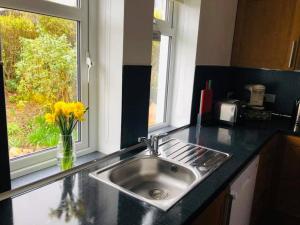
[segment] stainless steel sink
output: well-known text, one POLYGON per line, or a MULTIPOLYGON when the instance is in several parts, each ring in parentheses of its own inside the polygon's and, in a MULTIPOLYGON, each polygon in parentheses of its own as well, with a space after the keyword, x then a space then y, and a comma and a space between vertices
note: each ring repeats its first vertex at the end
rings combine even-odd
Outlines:
POLYGON ((228 154, 205 148, 196 145, 184 143, 176 139, 172 139, 160 145, 161 156, 157 157, 148 155, 146 151, 132 158, 124 160, 103 169, 90 173, 90 176, 100 181, 110 185, 120 190, 129 195, 141 200, 149 203, 165 211, 171 207, 200 182, 230 157, 228 154))

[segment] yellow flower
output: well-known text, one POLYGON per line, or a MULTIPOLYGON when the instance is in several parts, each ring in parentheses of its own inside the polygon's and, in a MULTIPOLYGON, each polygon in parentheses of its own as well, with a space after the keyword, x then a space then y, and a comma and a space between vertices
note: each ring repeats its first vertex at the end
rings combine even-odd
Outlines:
POLYGON ((74 102, 74 115, 75 119, 80 120, 78 121, 83 121, 84 119, 84 115, 86 111, 86 108, 84 104, 80 102, 76 102, 75 104, 74 102))
POLYGON ((54 111, 56 116, 61 115, 59 114, 64 113, 62 111, 66 103, 62 101, 58 101, 60 102, 55 103, 54 107, 54 111))
POLYGON ((86 109, 85 105, 81 102, 75 102, 74 105, 76 110, 80 110, 85 111, 86 109))
POLYGON ((69 117, 71 113, 74 113, 74 103, 65 103, 62 108, 62 112, 65 117, 69 117))
POLYGON ((47 113, 45 116, 45 118, 46 122, 51 124, 55 122, 55 115, 50 113, 47 113))

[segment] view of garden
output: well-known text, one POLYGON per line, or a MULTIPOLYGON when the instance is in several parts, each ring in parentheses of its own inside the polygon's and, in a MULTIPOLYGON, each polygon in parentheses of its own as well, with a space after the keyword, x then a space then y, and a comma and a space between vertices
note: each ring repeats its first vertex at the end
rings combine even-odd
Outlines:
POLYGON ((62 100, 67 101, 73 101, 77 99, 77 45, 76 41, 77 33, 77 22, 58 18, 13 10, 0 9, 0 33, 2 49, 2 58, 4 67, 5 92, 7 113, 10 159, 31 153, 57 145, 59 134, 58 128, 45 122, 44 115, 56 101, 62 100))
MULTIPOLYGON (((57 145, 59 136, 59 130, 53 125, 47 124, 43 116, 57 100, 74 101, 78 99, 78 90, 79 86, 77 74, 77 22, 54 17, 8 9, 0 8, 0 35, 2 59, 4 68, 5 92, 9 142, 9 151, 11 159, 21 156, 40 151, 57 145)), ((152 59, 152 66, 151 91, 149 121, 150 126, 157 124, 157 95, 160 53, 160 40, 153 40, 152 59)), ((154 17, 158 19, 164 19, 164 14, 165 0, 156 0, 155 7, 154 17)), ((73 0, 71 2, 62 0, 47 0, 49 1, 72 6, 76 6, 77 1, 73 0)))

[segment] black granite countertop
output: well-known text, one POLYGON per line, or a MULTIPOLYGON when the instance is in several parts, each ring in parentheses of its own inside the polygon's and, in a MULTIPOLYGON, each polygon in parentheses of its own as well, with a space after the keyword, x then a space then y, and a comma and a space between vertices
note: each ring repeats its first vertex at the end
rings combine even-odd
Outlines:
POLYGON ((68 225, 88 225, 92 224, 103 225, 169 225, 177 225, 188 224, 191 219, 202 211, 234 178, 246 165, 250 161, 258 154, 262 146, 278 131, 286 131, 288 126, 286 121, 279 120, 266 123, 253 124, 249 124, 233 128, 222 127, 218 126, 197 128, 198 127, 190 127, 172 134, 171 138, 177 138, 183 141, 198 144, 232 154, 232 158, 224 164, 210 176, 202 182, 169 210, 165 212, 155 207, 127 195, 119 191, 88 176, 90 172, 119 160, 119 158, 115 158, 88 169, 84 170, 48 185, 21 195, 0 202, 0 225, 68 225))

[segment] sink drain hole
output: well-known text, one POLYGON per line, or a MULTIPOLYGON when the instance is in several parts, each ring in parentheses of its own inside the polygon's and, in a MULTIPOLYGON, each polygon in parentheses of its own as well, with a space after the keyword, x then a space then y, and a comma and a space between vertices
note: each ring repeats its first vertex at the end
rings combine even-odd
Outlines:
POLYGON ((158 200, 162 200, 167 198, 168 197, 168 193, 165 191, 161 189, 153 189, 149 191, 149 194, 153 199, 158 200))

